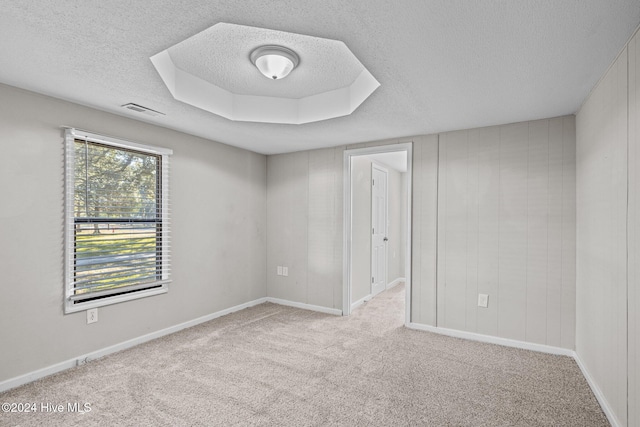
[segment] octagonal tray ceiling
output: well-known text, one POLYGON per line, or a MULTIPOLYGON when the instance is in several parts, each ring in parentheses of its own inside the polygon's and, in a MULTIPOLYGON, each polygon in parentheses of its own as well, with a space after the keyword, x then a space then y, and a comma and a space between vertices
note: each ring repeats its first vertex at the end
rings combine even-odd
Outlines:
POLYGON ((351 114, 370 95, 379 87, 379 83, 358 60, 343 42, 339 41, 266 29, 225 23, 219 23, 151 57, 152 62, 167 87, 175 99, 232 120, 271 123, 299 124, 324 120, 351 114), (300 56, 300 63, 286 79, 272 80, 264 77, 249 60, 250 53, 258 46, 275 44, 284 46, 295 51, 300 56))

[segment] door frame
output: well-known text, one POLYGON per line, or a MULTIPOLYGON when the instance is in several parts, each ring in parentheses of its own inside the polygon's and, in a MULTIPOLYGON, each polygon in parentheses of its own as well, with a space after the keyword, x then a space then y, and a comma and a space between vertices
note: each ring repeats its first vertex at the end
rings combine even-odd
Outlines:
MULTIPOLYGON (((388 207, 389 201, 388 183, 389 179, 389 173, 387 168, 372 160, 371 167, 371 176, 373 181, 373 172, 375 168, 385 173, 385 203, 384 207, 385 211, 384 213, 385 219, 385 238, 387 237, 389 229, 388 207)), ((388 244, 384 243, 384 275, 383 279, 385 290, 388 283, 388 244)), ((371 262, 370 269, 372 278, 373 276, 373 269, 374 259, 373 255, 374 251, 373 238, 372 234, 370 241, 370 247, 371 251, 370 256, 371 262)), ((373 227, 373 216, 374 206, 373 189, 372 187, 371 208, 370 214, 371 216, 371 223, 373 227)), ((373 282, 370 288, 370 295, 375 296, 376 294, 373 289, 373 282)), ((377 293, 383 292, 381 291, 377 293)))
POLYGON ((401 143, 353 149, 346 149, 343 153, 343 222, 344 226, 343 241, 343 317, 351 314, 351 293, 352 285, 351 281, 352 259, 352 198, 351 177, 352 173, 351 162, 351 157, 358 156, 403 151, 407 153, 407 173, 406 188, 407 192, 406 231, 405 268, 405 292, 406 296, 405 313, 405 325, 409 326, 411 319, 411 293, 412 237, 412 157, 413 141, 401 143))

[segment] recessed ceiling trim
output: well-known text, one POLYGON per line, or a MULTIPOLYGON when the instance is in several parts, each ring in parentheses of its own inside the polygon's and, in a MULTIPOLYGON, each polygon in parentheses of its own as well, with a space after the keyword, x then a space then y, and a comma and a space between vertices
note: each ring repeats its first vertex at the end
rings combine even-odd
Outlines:
MULTIPOLYGON (((350 84, 323 92, 298 98, 267 96, 234 93, 222 87, 194 75, 175 65, 168 48, 150 58, 161 78, 175 99, 234 121, 291 124, 300 124, 325 120, 349 115, 357 108, 381 85, 364 67, 360 73, 350 84)), ((338 44, 344 48, 344 43, 333 41, 338 44)), ((252 52, 251 61, 256 60, 252 52)), ((267 44, 264 48, 273 48, 267 44)), ((358 60, 353 55, 352 60, 358 60)))
POLYGON ((300 124, 349 115, 372 93, 381 85, 365 68, 350 86, 298 99, 235 94, 177 68, 166 50, 150 58, 153 64, 175 99, 232 120, 269 123, 300 124))
POLYGON ((351 111, 352 112, 367 99, 380 84, 377 81, 365 68, 349 88, 350 89, 351 111))

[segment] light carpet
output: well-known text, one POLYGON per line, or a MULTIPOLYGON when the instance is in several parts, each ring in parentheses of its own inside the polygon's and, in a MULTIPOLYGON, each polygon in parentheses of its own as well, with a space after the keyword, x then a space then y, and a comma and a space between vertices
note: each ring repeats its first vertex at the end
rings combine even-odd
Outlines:
POLYGON ((0 402, 48 402, 65 405, 65 412, 0 413, 0 424, 4 426, 93 425, 149 426, 154 425, 189 426, 267 425, 282 426, 581 426, 607 426, 607 420, 573 359, 453 338, 404 328, 404 286, 400 285, 379 295, 346 318, 267 303, 232 314, 106 357, 1 394, 0 402), (91 410, 82 414, 68 412, 66 406, 72 402, 89 403, 91 410))

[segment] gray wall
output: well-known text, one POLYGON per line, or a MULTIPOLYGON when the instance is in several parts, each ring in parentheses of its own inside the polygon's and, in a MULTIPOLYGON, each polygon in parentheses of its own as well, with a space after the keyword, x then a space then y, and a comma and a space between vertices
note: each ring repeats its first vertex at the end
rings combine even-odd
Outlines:
POLYGON ((640 425, 638 385, 640 321, 638 315, 640 300, 638 289, 640 257, 640 213, 638 204, 640 200, 640 145, 639 125, 640 121, 640 40, 637 34, 622 52, 583 105, 577 116, 577 278, 576 351, 614 413, 621 425, 635 426, 640 425))
POLYGON ((43 368, 106 347, 249 301, 266 296, 265 270, 266 266, 266 160, 265 156, 36 94, 0 85, 0 201, 0 268, 2 272, 0 308, 0 381, 43 368), (99 323, 87 325, 85 312, 63 315, 63 143, 61 125, 68 125, 133 141, 172 149, 170 187, 172 202, 172 255, 173 279, 169 293, 99 308, 99 323))
POLYGON ((267 213, 267 293, 270 297, 338 309, 342 309, 342 261, 343 223, 342 176, 343 159, 341 147, 271 156, 267 156, 267 186, 268 190, 267 213), (288 277, 276 275, 277 265, 287 266, 289 270, 288 277))
POLYGON ((438 326, 571 349, 574 345, 575 317, 575 122, 573 116, 440 134, 438 209, 438 326), (489 308, 478 308, 478 293, 489 294, 489 308))
MULTIPOLYGON (((413 322, 574 349, 575 312, 575 128, 573 116, 451 133, 439 136, 423 136, 411 138, 414 143, 413 158, 412 318, 413 322), (490 297, 489 309, 477 309, 477 292, 489 293, 490 297), (436 258, 439 263, 436 278, 436 258)), ((304 303, 305 292, 319 293, 322 287, 334 292, 333 306, 322 304, 328 307, 339 308, 339 292, 342 286, 342 235, 333 233, 323 246, 305 244, 303 232, 277 232, 271 225, 282 220, 283 225, 302 223, 287 217, 289 211, 302 218, 313 213, 300 190, 291 190, 289 196, 283 197, 283 182, 290 188, 308 188, 311 181, 323 183, 324 198, 338 206, 342 197, 342 147, 268 157, 268 245, 269 295, 304 303), (286 247, 294 247, 292 255, 313 249, 316 254, 330 254, 321 261, 333 274, 334 281, 308 283, 297 279, 306 275, 307 269, 296 273, 296 279, 287 281, 275 276, 275 263, 271 256, 286 247), (330 159, 317 171, 305 165, 306 155, 330 159)), ((342 229, 342 207, 330 217, 323 217, 332 230, 342 229)), ((407 141, 403 139, 355 145, 347 148, 382 145, 407 141)))

